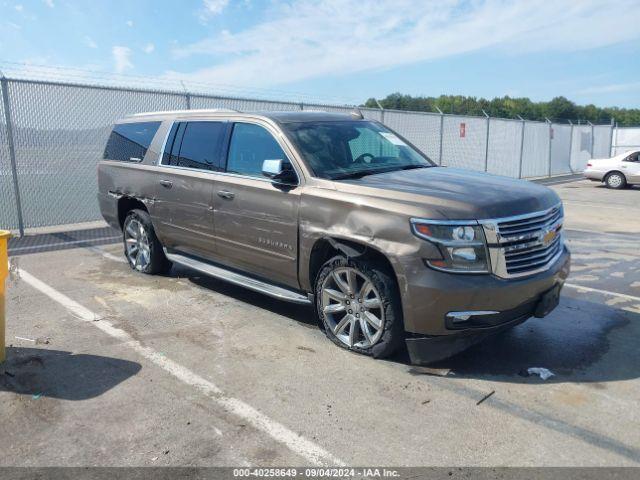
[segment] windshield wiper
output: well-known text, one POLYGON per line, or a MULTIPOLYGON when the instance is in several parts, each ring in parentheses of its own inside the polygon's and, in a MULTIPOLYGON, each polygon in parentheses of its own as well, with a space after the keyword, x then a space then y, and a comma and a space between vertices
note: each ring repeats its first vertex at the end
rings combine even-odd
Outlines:
POLYGON ((421 165, 404 165, 406 166, 384 168, 373 170, 365 170, 361 171, 349 172, 337 175, 331 178, 332 180, 355 179, 361 178, 366 176, 397 171, 424 168, 429 168, 433 165, 421 165))
POLYGON ((422 168, 429 168, 433 166, 431 165, 417 164, 419 165, 408 165, 398 168, 398 170, 408 170, 422 168))
POLYGON ((358 171, 340 174, 332 177, 332 180, 353 179, 361 178, 365 176, 388 172, 394 170, 384 169, 378 170, 370 170, 358 171))

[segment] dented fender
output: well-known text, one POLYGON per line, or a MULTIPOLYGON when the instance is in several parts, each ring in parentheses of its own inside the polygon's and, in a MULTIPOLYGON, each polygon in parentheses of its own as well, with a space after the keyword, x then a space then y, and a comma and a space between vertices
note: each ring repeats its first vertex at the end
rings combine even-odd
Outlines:
POLYGON ((424 209, 377 197, 369 199, 361 195, 355 196, 346 195, 342 192, 338 194, 333 189, 311 188, 301 194, 299 217, 299 281, 302 289, 309 292, 314 290, 310 273, 310 264, 314 247, 320 241, 327 241, 336 249, 353 258, 366 254, 368 248, 374 250, 385 256, 393 268, 398 284, 403 306, 409 302, 409 290, 406 276, 416 269, 426 269, 422 258, 440 258, 440 253, 436 246, 413 235, 410 225, 410 217, 424 215, 424 209))

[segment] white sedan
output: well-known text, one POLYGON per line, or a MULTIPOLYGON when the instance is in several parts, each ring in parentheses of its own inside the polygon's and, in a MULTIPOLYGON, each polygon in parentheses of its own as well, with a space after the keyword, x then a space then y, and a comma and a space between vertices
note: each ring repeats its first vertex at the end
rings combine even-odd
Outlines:
POLYGON ((596 181, 604 182, 608 188, 619 189, 625 188, 627 185, 640 184, 640 151, 636 150, 632 150, 611 158, 603 159, 593 159, 588 162, 584 174, 588 179, 596 181))

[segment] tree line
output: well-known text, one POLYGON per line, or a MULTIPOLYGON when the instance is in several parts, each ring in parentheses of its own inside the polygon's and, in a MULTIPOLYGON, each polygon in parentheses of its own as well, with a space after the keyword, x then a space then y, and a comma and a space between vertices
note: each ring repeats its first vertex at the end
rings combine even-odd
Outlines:
POLYGON ((513 98, 506 96, 500 98, 488 99, 455 95, 442 95, 438 97, 412 96, 399 93, 392 93, 385 98, 377 101, 372 97, 365 102, 364 107, 378 108, 378 101, 384 109, 409 110, 413 111, 436 112, 440 109, 444 113, 449 114, 472 115, 483 116, 483 110, 492 117, 511 118, 521 117, 527 120, 545 121, 546 117, 553 122, 567 122, 582 123, 591 122, 595 124, 611 123, 612 118, 621 126, 640 126, 640 109, 632 109, 613 107, 598 107, 592 104, 586 105, 578 105, 562 96, 556 97, 547 102, 534 102, 527 98, 513 98))

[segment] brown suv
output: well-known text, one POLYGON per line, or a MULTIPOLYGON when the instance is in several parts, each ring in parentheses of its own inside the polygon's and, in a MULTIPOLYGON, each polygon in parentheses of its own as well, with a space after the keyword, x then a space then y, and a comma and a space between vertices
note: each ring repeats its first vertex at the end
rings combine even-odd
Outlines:
POLYGON ((569 272, 570 255, 562 239, 563 207, 555 192, 537 184, 463 170, 438 167, 401 136, 377 122, 364 120, 357 110, 352 115, 315 112, 241 113, 233 111, 191 111, 138 114, 115 124, 98 170, 100 208, 106 221, 122 230, 126 258, 133 269, 150 274, 166 272, 173 262, 285 301, 314 304, 328 337, 342 347, 379 357, 389 356, 405 341, 413 362, 422 363, 443 358, 496 331, 513 326, 532 316, 543 317, 557 305, 560 290, 569 272))

